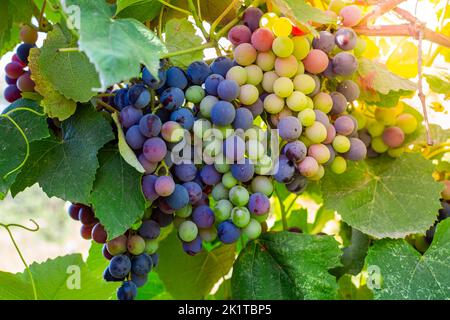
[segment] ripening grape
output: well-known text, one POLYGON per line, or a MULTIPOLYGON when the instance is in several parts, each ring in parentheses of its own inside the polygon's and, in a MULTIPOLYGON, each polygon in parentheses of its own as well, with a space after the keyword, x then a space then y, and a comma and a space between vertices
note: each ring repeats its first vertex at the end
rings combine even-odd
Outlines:
POLYGON ((168 176, 159 176, 155 183, 155 189, 156 193, 160 196, 166 197, 172 194, 175 188, 175 183, 172 177, 168 176))
POLYGON ((319 163, 318 168, 316 174, 308 178, 311 180, 314 181, 318 181, 324 177, 325 173, 325 168, 321 165, 319 163))
POLYGON ((313 97, 314 109, 320 110, 321 111, 327 114, 330 112, 333 106, 333 101, 330 95, 330 94, 323 92, 319 92, 318 94, 313 97))
POLYGON ((227 80, 232 80, 236 81, 239 85, 244 85, 247 81, 247 72, 244 67, 238 66, 234 66, 227 72, 226 77, 227 80))
POLYGON ((354 49, 357 43, 358 38, 355 32, 350 28, 340 28, 335 34, 335 42, 337 46, 341 49, 345 51, 348 51, 354 49))
POLYGON ((308 105, 308 101, 307 98, 304 93, 303 93, 299 91, 294 91, 290 96, 286 98, 286 104, 290 110, 297 112, 306 109, 308 105))
POLYGON ((367 125, 367 129, 369 133, 372 137, 376 137, 381 136, 383 132, 385 127, 383 124, 373 120, 368 120, 367 125))
POLYGON ((294 49, 294 42, 288 37, 278 37, 273 41, 272 48, 272 49, 276 56, 281 57, 287 57, 291 55, 293 53, 294 49))
POLYGON ((360 93, 360 91, 359 87, 354 81, 350 80, 343 80, 337 87, 337 91, 344 95, 347 101, 351 102, 355 100, 359 97, 360 93))
POLYGON ((399 147, 403 144, 405 137, 405 135, 403 131, 398 127, 392 126, 394 127, 389 127, 384 130, 382 137, 383 141, 387 146, 391 148, 395 148, 399 147))
POLYGON ((355 129, 355 126, 353 120, 348 116, 344 115, 337 118, 334 123, 334 126, 336 130, 336 133, 342 135, 347 136, 351 134, 355 129))
POLYGON ((332 145, 336 152, 340 153, 344 153, 350 150, 351 143, 350 142, 349 138, 345 137, 347 136, 340 135, 336 135, 332 143, 332 145))
POLYGON ((217 221, 224 221, 230 218, 231 214, 231 210, 233 209, 233 204, 228 200, 222 199, 224 200, 220 200, 215 204, 214 209, 215 216, 217 221))
POLYGON ((300 123, 298 118, 294 116, 288 116, 281 118, 278 125, 279 134, 282 139, 286 141, 291 141, 295 140, 299 138, 302 132, 302 127, 300 123))
POLYGON ((332 101, 332 108, 330 112, 330 114, 335 115, 343 113, 346 110, 347 106, 347 101, 345 97, 342 93, 336 92, 331 92, 330 94, 332 101))
POLYGON ((230 29, 228 33, 228 39, 232 44, 233 46, 237 46, 243 43, 250 43, 250 41, 252 34, 251 30, 246 26, 242 25, 237 25, 230 29))
POLYGON ((293 81, 295 90, 298 91, 303 92, 305 95, 310 94, 314 91, 316 87, 316 83, 314 79, 310 75, 304 74, 300 74, 295 77, 293 81))
POLYGON ((355 161, 359 161, 365 159, 367 154, 367 149, 365 143, 359 139, 355 138, 350 138, 350 147, 349 151, 344 154, 344 157, 349 160, 355 161))
POLYGON ((308 127, 314 124, 314 123, 316 119, 316 115, 314 111, 314 110, 308 108, 300 112, 299 111, 298 118, 300 121, 302 126, 308 127))
MULTIPOLYGON (((179 142, 183 139, 184 135, 184 130, 182 126, 177 122, 173 121, 166 121, 162 126, 161 131, 161 135, 165 141, 173 143, 179 142)), ((148 159, 151 161, 153 160, 148 159)), ((150 138, 153 139, 155 138, 150 138)))
POLYGON ((130 235, 132 236, 128 237, 127 244, 127 248, 128 252, 134 255, 139 255, 143 253, 145 249, 145 241, 141 236, 137 235, 130 235))
POLYGON ((294 44, 294 50, 293 54, 296 58, 298 60, 303 60, 308 54, 310 50, 310 44, 308 40, 305 36, 297 36, 292 38, 292 40, 294 44))
POLYGON ((250 44, 248 43, 244 43, 239 45, 234 49, 234 57, 237 63, 242 66, 247 66, 252 64, 256 61, 257 53, 256 49, 250 44))
POLYGON ((33 92, 35 87, 35 84, 33 80, 31 79, 30 74, 28 71, 27 73, 25 73, 18 78, 16 84, 19 90, 23 92, 33 92))
POLYGON ((280 77, 274 81, 273 87, 274 93, 278 96, 282 98, 285 98, 289 96, 293 93, 294 87, 292 80, 287 77, 280 77))
POLYGON ((274 68, 275 68, 275 72, 281 77, 286 77, 290 78, 297 74, 298 66, 298 62, 296 58, 292 55, 289 56, 284 58, 280 57, 276 58, 274 68))
POLYGON ((308 178, 312 177, 318 173, 319 169, 319 165, 318 163, 313 157, 307 156, 303 161, 298 164, 298 169, 300 173, 304 176, 308 178))
POLYGON ((356 26, 360 21, 362 17, 362 13, 360 8, 358 6, 354 5, 348 5, 350 6, 346 6, 340 10, 339 15, 340 16, 342 20, 342 24, 347 27, 349 27, 356 26))
POLYGON ((379 153, 383 153, 387 151, 389 147, 389 146, 385 144, 382 138, 382 137, 377 136, 379 137, 373 137, 372 141, 371 142, 371 147, 375 152, 379 153))
MULTIPOLYGON (((349 76, 355 72, 357 70, 358 66, 358 61, 355 57, 355 56, 347 52, 340 52, 334 56, 332 60, 332 70, 335 74, 343 76, 349 76)), ((321 71, 325 70, 327 66, 325 66, 325 68, 321 71)))
POLYGON ((334 49, 335 45, 335 36, 331 33, 328 31, 320 31, 318 37, 314 38, 312 44, 314 49, 318 49, 321 50, 326 53, 329 53, 334 49))
POLYGON ((305 129, 305 134, 308 139, 313 143, 320 143, 324 141, 326 139, 327 135, 327 130, 325 126, 321 123, 317 121, 315 123, 305 129))
POLYGON ((308 156, 313 157, 319 164, 323 164, 328 162, 331 156, 329 149, 323 144, 312 144, 308 149, 308 156))
POLYGON ((396 110, 393 108, 385 108, 377 107, 375 110, 374 114, 376 121, 386 126, 391 126, 395 124, 396 122, 396 116, 397 118, 396 110))
POLYGON ((126 253, 127 249, 127 238, 125 235, 121 235, 107 242, 106 245, 108 251, 111 255, 115 256, 126 253))
POLYGON ((263 13, 262 10, 256 7, 249 7, 244 11, 242 19, 243 19, 244 25, 246 25, 252 32, 256 30, 259 26, 261 18, 263 17, 263 13))
POLYGON ((307 71, 313 74, 317 74, 322 72, 327 68, 329 60, 327 55, 324 51, 316 49, 312 49, 308 54, 304 60, 302 61, 304 65, 306 71, 307 71))
POLYGON ((262 86, 265 92, 269 93, 273 93, 273 85, 274 83, 279 77, 274 71, 264 72, 262 83, 262 86))
POLYGON ((273 186, 272 182, 268 177, 264 176, 257 176, 252 180, 251 187, 252 191, 256 193, 258 192, 264 194, 268 197, 270 197, 273 191, 273 186))
POLYGON ((336 156, 334 160, 332 161, 331 165, 331 169, 334 173, 339 174, 341 174, 345 172, 347 168, 347 164, 346 160, 342 157, 340 156, 336 156))
POLYGON ((20 39, 25 43, 31 44, 35 44, 38 38, 38 34, 37 30, 33 27, 28 25, 23 25, 20 30, 20 39))
POLYGON ((259 66, 255 65, 251 65, 246 67, 245 68, 247 72, 247 84, 255 85, 255 86, 261 83, 263 78, 263 72, 261 68, 259 66))
POLYGON ((244 105, 251 105, 255 103, 259 98, 259 92, 255 85, 250 84, 246 84, 240 87, 239 101, 244 105))
POLYGON ((396 118, 396 122, 395 125, 401 129, 405 134, 410 134, 414 132, 417 128, 418 124, 416 118, 411 114, 405 113, 400 115, 396 118))
POLYGON ((256 30, 255 30, 251 36, 251 43, 256 50, 260 52, 265 52, 269 51, 272 47, 272 44, 274 40, 274 36, 271 30, 267 28, 260 28, 256 30))
MULTIPOLYGON (((152 239, 154 240, 145 240, 145 248, 144 252, 150 255, 151 255, 155 254, 158 249, 159 245, 159 241, 156 239, 152 239)), ((163 214, 167 217, 170 217, 170 215, 163 214)), ((167 224, 168 225, 171 223, 167 224)))
POLYGON ((271 114, 277 114, 281 111, 283 110, 285 103, 284 99, 281 98, 275 94, 269 94, 264 100, 264 110, 271 114))
POLYGON ((268 51, 266 52, 259 52, 257 56, 256 63, 263 71, 270 71, 274 69, 276 56, 274 55, 272 51, 268 51))
POLYGON ((325 125, 327 130, 327 138, 322 142, 325 144, 331 144, 333 141, 336 135, 336 131, 334 126, 330 124, 326 124, 328 125, 325 125))

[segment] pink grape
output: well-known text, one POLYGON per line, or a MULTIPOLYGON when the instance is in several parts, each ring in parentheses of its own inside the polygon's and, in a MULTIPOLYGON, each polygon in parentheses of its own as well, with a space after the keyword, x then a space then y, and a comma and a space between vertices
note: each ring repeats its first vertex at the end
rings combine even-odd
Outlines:
POLYGON ((234 45, 232 46, 237 46, 243 43, 250 43, 252 35, 251 31, 250 30, 247 26, 241 25, 236 25, 229 31, 228 36, 228 40, 234 45))
POLYGON ((276 58, 274 68, 275 66, 275 72, 281 77, 286 77, 290 78, 297 74, 298 66, 298 62, 295 56, 291 55, 289 56, 284 58, 280 58, 280 57, 276 58))
POLYGON ((251 44, 247 43, 242 43, 235 48, 234 53, 234 57, 236 61, 239 65, 246 66, 253 64, 256 60, 257 56, 257 52, 256 50, 251 44))
POLYGON ((175 187, 175 183, 172 177, 168 176, 161 176, 156 180, 155 185, 155 189, 156 193, 160 196, 166 197, 171 195, 174 191, 175 187))
POLYGON ((271 49, 274 38, 272 31, 267 28, 260 28, 253 32, 251 36, 251 43, 255 49, 259 51, 260 52, 266 52, 270 50, 271 49))
POLYGON ((5 72, 8 77, 12 79, 16 79, 23 74, 24 74, 23 66, 19 63, 14 61, 9 63, 5 66, 5 72))
POLYGON ((303 176, 307 177, 311 177, 315 175, 319 170, 319 165, 317 161, 312 157, 311 156, 307 156, 302 162, 298 164, 298 169, 303 176))
POLYGON ((392 148, 396 148, 401 146, 403 144, 405 137, 404 132, 398 127, 389 127, 384 130, 382 137, 384 143, 388 146, 392 148))
POLYGON ((355 5, 352 5, 344 7, 339 14, 342 19, 342 24, 347 27, 350 27, 355 26, 360 22, 362 14, 361 10, 355 5))
POLYGON ((313 74, 317 74, 323 72, 327 68, 329 60, 327 54, 321 50, 316 49, 312 49, 314 50, 311 50, 303 61, 304 66, 306 71, 307 71, 313 74))
POLYGON ((17 83, 17 87, 23 92, 33 92, 34 90, 35 84, 33 80, 31 78, 29 73, 25 73, 18 78, 17 83))

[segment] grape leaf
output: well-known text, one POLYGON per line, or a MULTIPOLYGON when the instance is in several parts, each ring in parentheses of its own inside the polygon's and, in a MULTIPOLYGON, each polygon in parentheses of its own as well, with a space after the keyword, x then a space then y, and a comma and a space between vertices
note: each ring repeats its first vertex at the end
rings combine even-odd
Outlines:
POLYGON ((97 153, 106 143, 114 138, 111 126, 104 117, 90 106, 79 106, 77 113, 62 123, 62 139, 52 136, 48 138, 30 143, 30 158, 22 169, 11 189, 13 197, 21 191, 37 182, 39 183, 43 190, 49 197, 56 196, 65 200, 74 202, 87 203, 94 182, 96 170, 98 166, 97 153))
POLYGON ((62 17, 61 13, 59 9, 60 5, 60 0, 37 0, 33 0, 33 1, 36 5, 38 8, 42 8, 42 6, 44 2, 45 1, 48 3, 45 7, 45 18, 50 21, 54 24, 58 23, 61 21, 62 17))
POLYGON ((177 236, 176 232, 172 232, 165 240, 160 243, 160 247, 158 251, 160 255, 159 264, 157 271, 167 290, 171 294, 174 299, 202 299, 208 295, 215 283, 229 272, 235 259, 235 245, 226 245, 216 248, 209 252, 205 251, 193 257, 188 255, 183 251, 181 242, 177 236))
POLYGON ((124 161, 118 150, 119 149, 106 147, 100 151, 98 156, 100 164, 97 173, 90 199, 90 203, 92 203, 94 208, 95 214, 105 228, 110 240, 126 232, 137 220, 143 216, 145 208, 145 200, 141 188, 141 181, 142 175, 124 161))
MULTIPOLYGON (((100 279, 98 275, 92 272, 83 261, 81 254, 73 254, 42 262, 44 263, 34 263, 29 267, 36 285, 37 299, 42 300, 95 300, 110 299, 114 294, 118 284, 106 283, 100 279)), ((32 287, 28 272, 24 272, 15 274, 4 272, 0 272, 0 299, 13 300, 33 300, 34 298, 32 287)))
POLYGON ((430 87, 430 89, 436 93, 440 94, 444 94, 446 99, 450 99, 450 74, 442 72, 437 75, 425 74, 424 76, 426 79, 430 87))
POLYGON ((3 199, 12 183, 14 182, 18 171, 5 178, 5 175, 18 167, 24 160, 26 156, 26 142, 23 136, 11 121, 3 115, 8 114, 12 118, 23 131, 29 143, 49 136, 46 119, 45 117, 26 110, 14 110, 18 108, 27 108, 42 114, 42 109, 35 101, 24 99, 19 99, 4 110, 0 120, 0 150, 2 150, 2 157, 0 157, 0 199, 3 199))
POLYGON ((75 113, 76 109, 76 102, 72 100, 68 99, 58 92, 42 73, 39 66, 39 62, 40 50, 36 48, 30 50, 29 61, 29 67, 32 73, 31 77, 35 83, 35 90, 43 96, 41 103, 46 114, 50 117, 54 117, 60 120, 65 120, 75 113))
POLYGON ((250 242, 240 254, 234 266, 231 285, 234 299, 289 299, 333 299, 337 297, 337 287, 336 280, 327 270, 339 266, 339 259, 341 252, 336 241, 331 236, 317 236, 286 232, 266 233, 262 235, 260 239, 250 242))
POLYGON ((124 160, 130 165, 135 168, 138 172, 143 173, 146 171, 138 160, 133 150, 131 149, 126 141, 124 132, 120 123, 118 113, 113 113, 112 116, 113 120, 116 125, 118 134, 118 145, 119 151, 124 160))
POLYGON ((373 294, 371 290, 365 285, 361 285, 357 288, 352 281, 352 276, 347 274, 338 279, 339 291, 339 298, 342 300, 373 300, 373 294))
POLYGON ((21 23, 30 23, 33 12, 33 2, 30 0, 6 0, 2 2, 2 6, 0 12, 0 56, 1 56, 8 51, 12 50, 20 41, 19 34, 19 28, 21 23))
POLYGON ((116 16, 120 18, 133 18, 142 22, 146 21, 150 21, 157 17, 161 9, 162 5, 158 0, 118 0, 117 3, 116 16))
POLYGON ((71 0, 66 1, 69 6, 74 5, 80 7, 80 28, 79 32, 80 36, 78 44, 81 51, 85 52, 89 59, 95 66, 100 78, 101 86, 98 91, 104 91, 108 87, 116 83, 127 80, 131 78, 139 76, 141 69, 141 64, 144 64, 152 74, 157 75, 159 67, 159 60, 162 53, 166 52, 165 46, 157 36, 138 21, 133 19, 112 19, 111 7, 104 1, 78 0, 71 0))
POLYGON ((53 30, 47 34, 47 37, 43 44, 39 58, 39 69, 42 74, 52 85, 57 90, 67 98, 76 101, 83 102, 87 102, 97 93, 92 89, 100 86, 97 74, 95 68, 89 61, 85 54, 79 51, 71 52, 59 52, 57 49, 76 46, 76 40, 71 32, 56 24, 53 30))
MULTIPOLYGON (((186 17, 181 19, 172 19, 167 22, 165 28, 165 40, 167 48, 171 52, 192 48, 202 44, 202 38, 197 35, 193 25, 186 17)), ((174 56, 170 59, 173 64, 182 67, 187 67, 192 62, 198 60, 202 60, 204 56, 202 49, 188 54, 174 56)))
POLYGON ((351 162, 345 175, 337 175, 329 171, 323 180, 322 185, 325 206, 335 209, 341 215, 343 220, 351 226, 367 234, 377 238, 401 238, 414 233, 423 233, 434 223, 440 205, 439 200, 439 194, 443 186, 433 180, 432 175, 434 167, 432 163, 419 154, 406 154, 396 160, 386 156, 359 162, 351 162))
POLYGON ((450 299, 450 279, 448 275, 450 271, 450 218, 439 223, 432 243, 426 252, 422 255, 404 240, 392 240, 386 239, 378 241, 370 248, 366 261, 368 266, 380 271, 381 276, 380 287, 373 289, 375 299, 395 299, 414 300, 419 299, 423 300, 440 299, 450 299))
POLYGON ((138 294, 135 300, 166 300, 173 299, 166 289, 157 272, 153 271, 148 275, 148 280, 146 284, 138 290, 138 294))

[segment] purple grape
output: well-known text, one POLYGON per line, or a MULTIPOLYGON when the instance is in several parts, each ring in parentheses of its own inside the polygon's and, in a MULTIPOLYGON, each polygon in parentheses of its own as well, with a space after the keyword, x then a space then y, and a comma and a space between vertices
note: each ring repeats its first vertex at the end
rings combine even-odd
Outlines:
POLYGON ((202 195, 201 199, 194 204, 195 207, 203 205, 209 205, 209 198, 207 194, 206 193, 202 193, 202 195))
POLYGON ((136 84, 129 88, 128 93, 128 99, 131 104, 136 108, 141 109, 145 108, 150 102, 151 100, 151 94, 143 84, 136 84))
POLYGON ((332 99, 333 103, 330 113, 331 114, 335 115, 343 113, 346 110, 347 106, 347 101, 344 95, 338 92, 331 92, 330 95, 332 99))
POLYGON ((232 124, 233 128, 236 129, 248 130, 253 124, 254 118, 252 113, 249 109, 241 107, 236 110, 236 113, 235 118, 232 124))
POLYGON ((329 117, 323 111, 319 110, 314 110, 316 117, 316 121, 322 123, 326 127, 331 124, 330 123, 329 117))
POLYGON ((148 280, 148 274, 140 275, 134 274, 136 273, 131 273, 131 277, 130 278, 131 282, 135 284, 137 288, 143 287, 147 282, 148 280))
POLYGON ((329 53, 334 49, 335 45, 335 36, 331 33, 328 31, 319 31, 319 36, 313 39, 312 45, 314 49, 318 49, 323 51, 327 53, 329 53))
POLYGON ((200 176, 202 180, 206 185, 210 185, 210 186, 218 184, 221 180, 222 176, 215 168, 214 165, 206 165, 201 169, 200 173, 200 176))
POLYGON ((217 96, 218 94, 217 89, 219 85, 223 80, 224 82, 224 78, 222 75, 218 74, 212 74, 208 76, 205 81, 205 89, 209 96, 210 95, 217 96))
POLYGON ((155 221, 151 220, 147 220, 143 221, 139 229, 139 235, 143 237, 145 239, 149 239, 149 240, 158 238, 160 234, 160 228, 159 224, 155 221))
POLYGON ((203 229, 207 229, 211 227, 214 223, 215 221, 215 217, 214 213, 210 207, 206 205, 202 205, 197 207, 193 210, 192 216, 192 220, 199 228, 203 229))
POLYGON ((215 104, 211 110, 211 119, 212 121, 215 125, 224 126, 228 125, 232 123, 235 117, 236 113, 234 106, 230 102, 226 101, 220 101, 215 104))
POLYGON ((119 118, 122 125, 125 129, 127 129, 136 124, 138 124, 143 115, 143 113, 141 109, 134 108, 133 106, 128 106, 121 110, 119 118))
POLYGON ((201 252, 203 248, 202 245, 202 240, 200 236, 197 236, 197 238, 190 242, 183 242, 182 245, 183 250, 188 254, 192 256, 193 256, 201 252))
POLYGON ((243 17, 244 25, 246 25, 252 32, 259 28, 259 22, 263 14, 263 13, 260 8, 254 7, 248 7, 244 12, 243 17))
POLYGON ((250 196, 248 205, 247 205, 250 212, 256 215, 263 215, 269 212, 270 208, 270 203, 269 198, 265 195, 261 193, 255 193, 250 196))
POLYGON ((145 84, 151 88, 152 89, 159 89, 163 87, 166 82, 166 71, 162 69, 159 69, 158 74, 158 76, 159 80, 154 77, 149 71, 146 67, 144 67, 142 73, 142 78, 145 84))
POLYGON ((158 177, 154 175, 147 175, 143 177, 142 182, 142 188, 145 198, 150 201, 154 201, 160 196, 156 193, 155 188, 155 184, 158 177))
POLYGON ((138 125, 134 125, 127 130, 126 135, 126 141, 127 143, 132 149, 137 150, 141 149, 146 139, 141 133, 140 129, 138 125))
POLYGON ((166 200, 170 207, 174 209, 174 210, 178 210, 186 206, 189 202, 189 195, 186 189, 186 188, 181 185, 177 184, 175 187, 174 191, 170 196, 166 198, 166 200))
POLYGON ((30 50, 32 48, 36 47, 36 45, 34 44, 23 43, 16 49, 16 53, 20 60, 27 63, 30 50))
POLYGON ((234 65, 233 61, 229 58, 224 56, 221 56, 216 58, 210 66, 212 73, 222 75, 220 76, 225 77, 227 73, 234 65))
POLYGON ((278 167, 274 177, 275 180, 281 183, 288 183, 292 182, 292 178, 294 177, 295 169, 293 162, 288 159, 285 155, 281 155, 279 158, 278 163, 278 167))
POLYGON ((308 95, 308 96, 313 97, 319 93, 320 91, 321 93, 321 83, 320 79, 316 74, 312 74, 308 73, 309 76, 313 78, 315 82, 315 86, 314 91, 309 94, 308 95))
POLYGON ((6 87, 4 91, 4 99, 11 103, 21 98, 21 92, 16 85, 10 85, 6 87))
POLYGON ((326 144, 325 146, 327 147, 330 153, 330 159, 324 164, 327 165, 331 165, 331 164, 334 160, 336 156, 336 153, 334 149, 331 144, 326 144))
POLYGON ((332 61, 330 59, 327 66, 327 67, 322 73, 323 76, 329 79, 332 79, 337 76, 336 75, 333 71, 332 65, 332 61))
POLYGON ((359 161, 365 159, 367 154, 367 148, 363 141, 359 139, 355 138, 350 138, 350 150, 344 154, 344 157, 349 160, 355 161, 359 161))
POLYGON ((369 147, 371 144, 372 138, 370 134, 368 132, 365 128, 359 131, 358 132, 358 136, 360 140, 364 143, 366 147, 369 147))
POLYGON ((190 163, 181 163, 183 164, 175 165, 174 168, 174 172, 176 177, 180 180, 184 182, 188 182, 194 180, 196 176, 197 172, 197 169, 194 164, 190 163))
POLYGON ((138 156, 138 160, 145 170, 146 175, 147 174, 150 174, 154 172, 156 169, 158 165, 158 163, 156 162, 151 162, 147 160, 143 154, 141 154, 138 156))
MULTIPOLYGON (((134 256, 131 260, 132 267, 131 268, 131 272, 137 275, 142 276, 146 275, 147 274, 151 271, 153 263, 151 257, 147 254, 144 253, 137 256, 134 256)), ((157 224, 157 223, 153 221, 153 222, 157 224)))
POLYGON ((254 118, 263 113, 264 109, 264 105, 262 100, 259 98, 254 104, 250 105, 242 106, 245 108, 249 110, 252 114, 254 118))
POLYGON ((344 95, 347 101, 351 102, 357 99, 360 95, 360 91, 359 87, 354 81, 350 80, 343 80, 337 87, 337 91, 344 95))
POLYGON ((234 178, 239 181, 243 182, 247 182, 251 180, 253 178, 255 171, 254 165, 249 158, 245 158, 243 164, 232 164, 231 167, 231 172, 234 178))
POLYGON ((166 85, 169 87, 176 87, 182 90, 186 88, 188 84, 188 80, 184 72, 181 68, 175 67, 171 67, 167 70, 166 75, 166 85))
POLYGON ((103 279, 107 282, 121 282, 126 279, 124 278, 126 277, 120 278, 116 278, 112 276, 109 270, 109 267, 108 267, 104 270, 103 275, 103 279))
POLYGON ((5 76, 5 82, 9 85, 15 85, 17 81, 17 79, 15 79, 11 78, 6 75, 5 76))
POLYGON ((338 75, 345 76, 349 76, 355 72, 357 70, 358 66, 358 61, 355 56, 349 53, 345 52, 338 52, 340 53, 336 54, 332 60, 332 64, 333 72, 338 75))
POLYGON ((227 220, 220 223, 217 228, 218 236, 219 240, 223 243, 227 244, 231 244, 235 242, 239 239, 240 235, 240 231, 239 228, 234 225, 230 220, 227 220))
POLYGON ((167 151, 167 147, 165 143, 161 138, 157 137, 153 137, 146 140, 143 146, 143 153, 147 160, 151 162, 158 162, 162 160, 163 160, 166 155, 167 151))
POLYGON ((155 253, 151 255, 150 255, 152 260, 152 264, 154 268, 157 267, 159 260, 159 254, 155 253))
POLYGON ((166 89, 161 93, 160 97, 160 101, 163 106, 168 110, 173 110, 182 106, 184 102, 185 99, 184 92, 180 89, 176 87, 171 87, 166 89))
POLYGON ((202 85, 206 79, 211 73, 211 70, 209 66, 203 61, 195 61, 188 66, 187 71, 187 75, 189 79, 193 84, 198 85, 202 85))
POLYGON ((225 157, 230 160, 234 162, 239 161, 244 158, 245 154, 245 150, 246 148, 245 143, 243 139, 236 135, 232 135, 225 140, 223 144, 223 152, 225 157))
POLYGON ((279 134, 282 139, 286 141, 291 141, 295 140, 299 138, 302 132, 302 127, 297 117, 291 116, 288 116, 281 118, 278 124, 278 128, 279 134))
POLYGON ((299 162, 303 160, 306 157, 307 153, 307 149, 304 143, 300 141, 294 141, 286 144, 283 148, 283 152, 284 154, 290 161, 295 162, 299 162))
POLYGON ((237 46, 243 43, 250 43, 252 32, 247 26, 243 25, 237 25, 230 29, 228 33, 228 39, 232 44, 233 46, 237 46))
POLYGON ((141 133, 145 136, 149 138, 158 136, 161 131, 162 123, 161 119, 156 115, 152 114, 148 114, 144 116, 143 116, 139 122, 139 126, 141 133))
POLYGON ((115 96, 114 97, 114 105, 120 110, 121 110, 130 105, 130 102, 128 98, 128 89, 126 88, 122 88, 114 92, 115 96))
POLYGON ((114 256, 111 260, 108 268, 110 273, 114 278, 118 278, 120 279, 126 277, 129 273, 131 269, 131 262, 129 258, 125 255, 116 255, 118 256, 114 256))
POLYGON ((291 182, 286 185, 286 187, 288 190, 289 191, 296 194, 300 194, 303 193, 306 188, 308 184, 308 179, 300 174, 296 174, 291 182))
POLYGON ((357 41, 357 36, 353 29, 343 27, 345 28, 340 28, 335 34, 335 42, 337 46, 341 49, 345 51, 348 51, 354 49, 356 45, 357 41))
POLYGON ((190 181, 192 182, 187 182, 182 185, 186 188, 186 189, 189 195, 189 199, 190 203, 194 204, 202 199, 202 189, 200 185, 198 183, 194 182, 190 181))
POLYGON ((170 120, 179 123, 183 128, 187 130, 191 130, 194 124, 194 117, 192 113, 189 109, 185 108, 180 108, 171 113, 170 120))
POLYGON ((163 212, 159 209, 158 208, 154 208, 151 215, 151 219, 155 221, 163 228, 168 226, 172 223, 174 218, 173 214, 167 214, 163 212))
POLYGON ((354 121, 348 116, 344 115, 339 117, 338 117, 333 124, 336 130, 336 133, 342 135, 348 136, 349 135, 354 131, 355 127, 354 121))
POLYGON ((157 199, 157 207, 165 214, 172 214, 176 211, 174 209, 170 207, 170 206, 167 202, 167 198, 166 198, 161 197, 157 199))
POLYGON ((236 81, 232 80, 224 80, 219 83, 219 84, 217 88, 217 93, 220 99, 228 101, 232 101, 236 99, 239 96, 240 88, 236 81))

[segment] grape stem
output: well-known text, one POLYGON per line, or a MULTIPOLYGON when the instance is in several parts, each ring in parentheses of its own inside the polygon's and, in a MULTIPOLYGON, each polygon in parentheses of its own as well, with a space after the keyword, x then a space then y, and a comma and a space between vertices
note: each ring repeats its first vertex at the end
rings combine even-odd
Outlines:
POLYGON ((191 53, 196 51, 203 50, 207 48, 210 48, 215 46, 214 42, 208 42, 199 46, 193 47, 188 49, 171 52, 161 55, 161 57, 159 58, 163 59, 172 57, 185 54, 191 53))
POLYGON ((165 6, 166 6, 172 9, 180 12, 189 16, 191 13, 188 11, 184 9, 183 9, 171 4, 170 3, 163 0, 158 0, 158 2, 159 2, 165 6))
POLYGON ((108 104, 101 100, 97 100, 97 104, 101 106, 105 109, 113 113, 116 112, 118 112, 118 110, 114 108, 114 107, 108 104))
POLYGON ((44 14, 47 2, 47 0, 44 0, 41 8, 39 17, 38 24, 39 28, 43 27, 42 26, 44 14))
POLYGON ((286 212, 284 205, 281 200, 280 195, 276 187, 274 185, 274 190, 277 197, 277 198, 280 208, 282 220, 283 229, 285 232, 288 228, 286 212))
POLYGON ((60 52, 78 52, 81 50, 77 47, 72 47, 70 48, 59 48, 55 51, 60 52))
POLYGON ((197 10, 193 2, 193 0, 188 0, 188 5, 190 12, 192 15, 197 26, 201 31, 204 37, 208 42, 211 34, 207 32, 203 25, 202 20, 199 16, 197 12, 197 10))
POLYGON ((215 20, 211 25, 210 33, 214 36, 215 30, 219 24, 223 19, 237 4, 240 0, 233 0, 228 6, 215 20))
POLYGON ((34 300, 38 300, 36 287, 34 279, 31 271, 13 235, 10 229, 12 227, 22 228, 23 229, 32 232, 37 232, 39 229, 39 225, 32 219, 29 220, 36 226, 33 228, 29 228, 25 226, 18 224, 6 224, 0 223, 0 227, 1 227, 5 228, 21 260, 25 267, 30 278, 30 279, 32 286, 34 298, 34 300))
POLYGON ((391 1, 387 1, 375 6, 371 11, 362 18, 359 24, 360 25, 366 25, 370 22, 374 21, 379 17, 395 8, 401 3, 405 1, 406 0, 389 0, 391 1))

